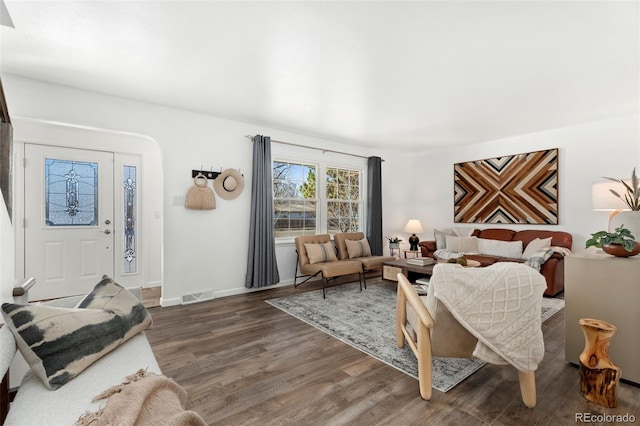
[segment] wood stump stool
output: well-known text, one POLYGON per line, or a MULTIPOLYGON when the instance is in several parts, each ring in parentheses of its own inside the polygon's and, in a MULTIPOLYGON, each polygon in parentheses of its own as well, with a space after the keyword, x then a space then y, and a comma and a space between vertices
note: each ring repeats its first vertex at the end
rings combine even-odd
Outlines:
POLYGON ((578 321, 585 337, 585 348, 579 357, 580 363, 580 393, 586 399, 600 405, 611 408, 616 406, 616 390, 621 374, 621 369, 612 363, 608 355, 608 350, 611 339, 616 330, 615 326, 602 320, 583 318, 578 321))

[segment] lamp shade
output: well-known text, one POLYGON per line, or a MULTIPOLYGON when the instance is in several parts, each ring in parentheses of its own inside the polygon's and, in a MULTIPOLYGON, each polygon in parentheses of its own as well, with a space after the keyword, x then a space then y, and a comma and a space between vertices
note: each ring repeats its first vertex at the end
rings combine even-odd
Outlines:
POLYGON ((625 190, 622 184, 618 182, 607 181, 605 182, 597 182, 592 185, 592 209, 595 211, 607 211, 626 210, 630 210, 629 206, 621 199, 615 196, 610 190, 612 189, 623 196, 625 190))
POLYGON ((407 223, 404 230, 405 232, 414 234, 419 233, 423 233, 424 231, 423 227, 418 219, 410 219, 407 223))

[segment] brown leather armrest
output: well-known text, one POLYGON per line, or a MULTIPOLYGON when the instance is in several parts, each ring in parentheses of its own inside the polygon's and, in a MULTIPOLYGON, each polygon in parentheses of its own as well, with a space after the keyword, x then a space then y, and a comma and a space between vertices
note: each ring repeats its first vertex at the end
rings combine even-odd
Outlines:
POLYGON ((436 243, 435 241, 431 241, 427 240, 429 241, 420 241, 419 244, 419 249, 420 247, 422 257, 430 257, 435 258, 434 253, 436 250, 436 243))

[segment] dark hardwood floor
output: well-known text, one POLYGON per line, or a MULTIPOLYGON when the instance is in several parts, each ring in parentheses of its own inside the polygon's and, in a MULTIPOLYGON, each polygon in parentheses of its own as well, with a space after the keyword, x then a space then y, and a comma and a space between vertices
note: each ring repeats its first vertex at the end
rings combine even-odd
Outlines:
MULTIPOLYGON (((536 409, 527 409, 521 401, 516 371, 508 366, 487 365, 446 394, 435 390, 432 399, 426 402, 420 398, 416 380, 299 320, 267 304, 264 300, 319 288, 318 284, 310 283, 298 288, 279 288, 189 305, 149 309, 155 322, 147 334, 163 373, 177 381, 189 393, 188 408, 197 411, 210 425, 422 425, 543 425, 576 424, 576 413, 635 416, 635 423, 640 425, 640 387, 624 383, 618 386, 617 408, 608 409, 584 400, 579 393, 578 369, 564 361, 564 316, 562 310, 543 324, 546 354, 536 373, 538 399, 536 409)), ((589 424, 615 424, 611 420, 589 424)), ((327 298, 333 296, 329 288, 327 298)))

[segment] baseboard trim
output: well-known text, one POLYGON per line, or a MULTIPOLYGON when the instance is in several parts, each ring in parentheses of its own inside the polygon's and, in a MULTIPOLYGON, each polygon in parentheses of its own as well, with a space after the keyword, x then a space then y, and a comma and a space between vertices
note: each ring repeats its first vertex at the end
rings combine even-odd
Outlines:
MULTIPOLYGON (((259 288, 253 288, 251 289, 243 287, 214 291, 213 290, 214 299, 249 293, 294 285, 294 280, 292 279, 282 281, 275 285, 259 288)), ((165 307, 178 305, 182 305, 182 296, 175 298, 160 298, 160 306, 165 307)), ((313 279, 308 282, 316 281, 318 279, 313 279)), ((195 303, 200 303, 199 301, 195 303)))
POLYGON ((282 287, 289 286, 293 284, 293 280, 288 280, 279 283, 275 285, 264 287, 258 288, 254 288, 248 289, 250 288, 241 287, 223 290, 215 291, 215 298, 232 296, 235 295, 251 293, 258 291, 261 291, 276 288, 282 287))
POLYGON ((172 306, 181 305, 182 303, 181 297, 166 299, 168 298, 162 298, 161 296, 160 301, 160 306, 163 307, 167 307, 172 306))

